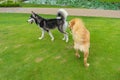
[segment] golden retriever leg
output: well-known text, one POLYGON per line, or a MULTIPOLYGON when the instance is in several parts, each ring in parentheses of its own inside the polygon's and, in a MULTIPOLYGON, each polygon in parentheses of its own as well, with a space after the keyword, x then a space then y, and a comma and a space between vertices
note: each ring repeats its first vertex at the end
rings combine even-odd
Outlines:
POLYGON ((80 55, 77 48, 76 50, 76 54, 75 52, 76 57, 80 58, 80 55))
POLYGON ((89 63, 87 63, 87 59, 89 54, 89 51, 85 51, 84 54, 84 63, 85 67, 89 67, 89 63))

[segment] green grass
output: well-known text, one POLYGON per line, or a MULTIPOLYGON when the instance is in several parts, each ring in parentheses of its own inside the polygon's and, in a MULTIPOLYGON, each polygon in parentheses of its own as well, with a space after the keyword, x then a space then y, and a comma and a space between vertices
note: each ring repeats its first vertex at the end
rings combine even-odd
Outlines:
MULTIPOLYGON (((39 35, 40 36, 41 32, 38 27, 34 24, 29 24, 26 22, 29 17, 29 14, 20 14, 4 13, 0 13, 0 66, 0 80, 120 80, 120 57, 119 59, 120 53, 120 19, 109 18, 89 17, 80 17, 78 18, 82 18, 86 26, 90 32, 91 34, 91 43, 89 59, 88 60, 90 64, 90 68, 85 68, 83 64, 83 54, 81 54, 81 58, 77 59, 74 54, 75 52, 73 48, 73 42, 71 34, 69 34, 70 38, 69 43, 66 43, 60 39, 62 39, 63 35, 56 30, 53 30, 52 33, 53 33, 55 37, 55 41, 53 43, 50 39, 49 35, 46 32, 45 38, 42 40, 38 40, 39 35)), ((52 18, 56 16, 52 15, 42 15, 42 16, 48 18, 52 18)), ((77 17, 75 16, 68 16, 68 21, 71 19, 77 17)))

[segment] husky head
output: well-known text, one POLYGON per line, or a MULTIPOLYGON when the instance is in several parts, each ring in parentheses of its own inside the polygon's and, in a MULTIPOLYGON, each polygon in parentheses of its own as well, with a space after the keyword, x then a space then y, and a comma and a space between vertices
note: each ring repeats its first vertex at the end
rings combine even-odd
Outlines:
POLYGON ((32 24, 34 22, 37 24, 39 24, 43 18, 39 16, 39 15, 32 11, 32 13, 29 19, 28 18, 28 22, 32 24))
POLYGON ((32 11, 32 13, 28 20, 26 21, 28 22, 32 24, 32 23, 36 21, 36 18, 37 14, 32 11))

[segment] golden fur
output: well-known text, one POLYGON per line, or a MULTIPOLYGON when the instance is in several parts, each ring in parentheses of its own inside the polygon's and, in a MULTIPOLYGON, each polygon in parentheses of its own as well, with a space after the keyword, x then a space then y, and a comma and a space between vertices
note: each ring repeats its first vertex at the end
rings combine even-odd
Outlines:
POLYGON ((84 54, 84 64, 87 68, 89 65, 89 63, 87 63, 87 59, 89 54, 90 40, 90 35, 89 31, 85 28, 84 24, 81 19, 77 18, 73 19, 69 22, 69 28, 71 29, 74 42, 74 48, 76 51, 76 56, 79 57, 80 57, 80 53, 79 55, 78 50, 82 51, 84 54))

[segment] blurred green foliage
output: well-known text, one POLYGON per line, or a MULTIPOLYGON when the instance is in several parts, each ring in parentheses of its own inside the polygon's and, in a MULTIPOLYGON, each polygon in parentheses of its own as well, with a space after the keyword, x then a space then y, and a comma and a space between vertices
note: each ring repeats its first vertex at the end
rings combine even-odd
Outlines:
POLYGON ((0 4, 0 7, 19 7, 20 6, 19 2, 15 2, 11 0, 7 0, 7 2, 5 1, 0 4))
POLYGON ((74 6, 74 7, 83 7, 83 8, 90 8, 90 9, 105 9, 105 10, 111 9, 111 10, 119 10, 120 9, 120 1, 119 2, 116 2, 117 0, 115 1, 115 0, 114 1, 112 0, 110 1, 109 0, 107 1, 107 0, 62 0, 62 1, 61 0, 58 0, 58 2, 57 2, 59 5, 69 5, 69 6, 74 6), (113 1, 113 2, 112 1, 113 1))

